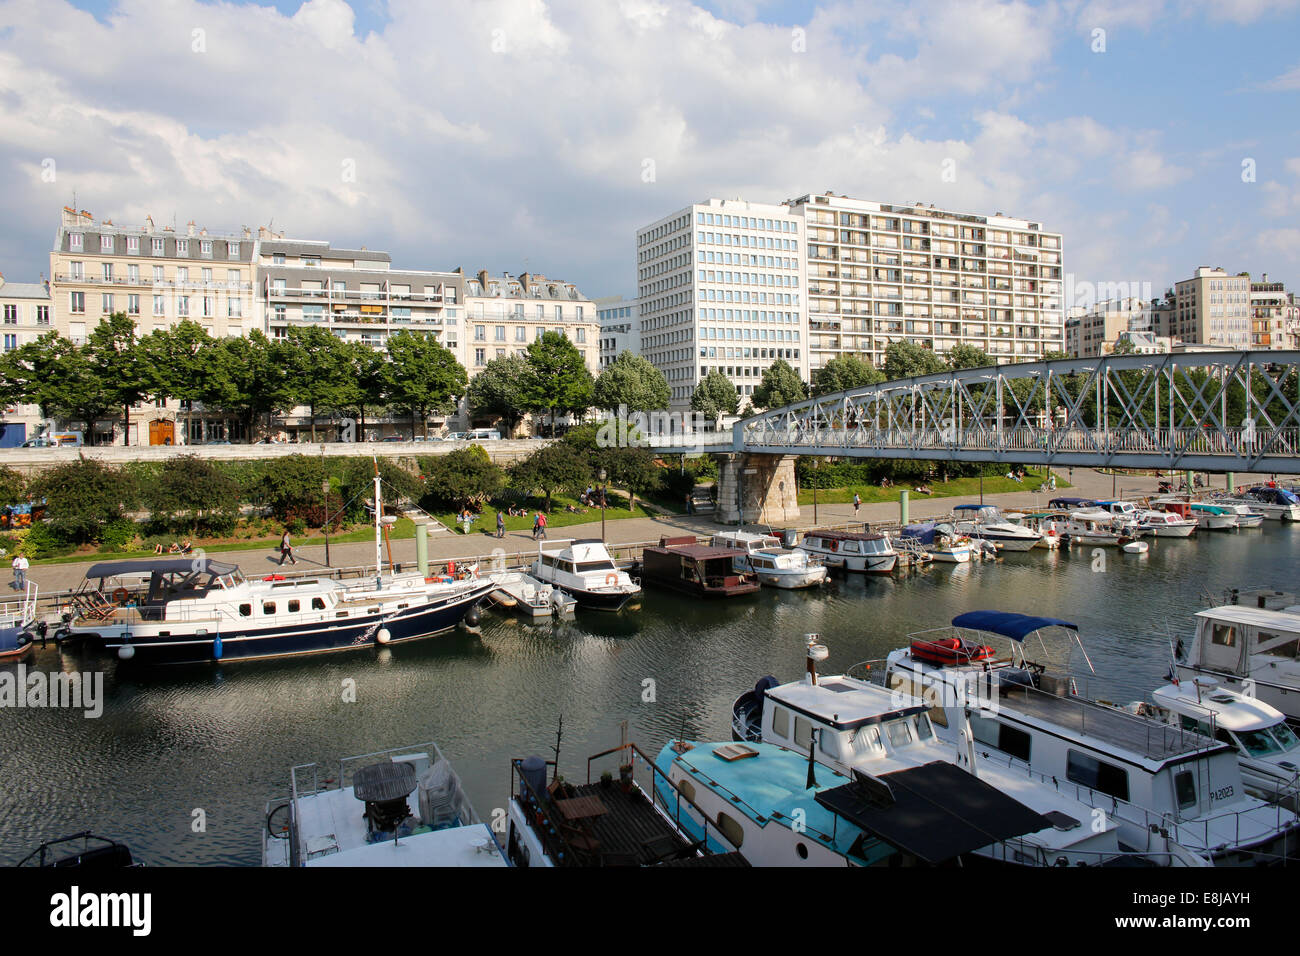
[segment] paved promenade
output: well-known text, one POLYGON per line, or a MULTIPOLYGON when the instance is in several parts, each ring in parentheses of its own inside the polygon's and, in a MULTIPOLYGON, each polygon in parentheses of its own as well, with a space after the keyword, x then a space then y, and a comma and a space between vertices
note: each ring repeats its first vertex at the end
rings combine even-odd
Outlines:
MULTIPOLYGON (((611 544, 627 544, 658 540, 662 535, 685 534, 705 535, 724 528, 709 516, 666 515, 661 517, 620 519, 606 522, 606 540, 611 544)), ((468 535, 444 532, 430 533, 429 560, 436 563, 455 558, 491 555, 499 547, 509 557, 537 550, 529 532, 510 532, 502 539, 476 531, 468 535)), ((44 594, 78 587, 92 561, 32 567, 28 574, 44 594)), ((213 559, 235 563, 249 576, 272 573, 278 568, 279 552, 265 548, 214 553, 213 559)), ((804 505, 794 527, 801 529, 855 521, 851 503, 818 505, 815 523, 812 505, 804 505)), ((1112 477, 1089 469, 1073 469, 1073 488, 1060 490, 1055 494, 1085 497, 1111 497, 1112 477)), ((374 565, 373 541, 330 545, 330 563, 334 568, 374 565)), ((929 498, 911 493, 909 520, 920 520, 950 512, 955 505, 979 500, 977 496, 929 498)), ((1036 494, 1027 487, 1024 491, 985 496, 985 501, 1009 511, 1042 508, 1053 494, 1036 494)), ((865 522, 898 522, 900 508, 896 501, 862 506, 857 520, 865 522)), ((1125 495, 1154 493, 1159 482, 1154 477, 1120 476, 1114 487, 1125 495)), ((594 522, 551 529, 550 540, 600 537, 600 520, 594 522)), ((295 548, 299 570, 326 566, 324 544, 295 548)), ((393 561, 413 565, 416 559, 414 538, 392 542, 393 561)), ((1222 488, 1222 478, 1217 478, 1215 488, 1222 488)), ((6 567, 0 570, 11 584, 6 567)))

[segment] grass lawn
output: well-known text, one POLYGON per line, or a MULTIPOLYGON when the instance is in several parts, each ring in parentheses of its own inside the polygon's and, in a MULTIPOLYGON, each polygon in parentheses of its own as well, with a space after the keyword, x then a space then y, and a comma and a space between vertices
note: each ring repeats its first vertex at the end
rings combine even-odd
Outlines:
MULTIPOLYGON (((196 539, 192 542, 195 551, 201 550, 207 554, 238 551, 277 549, 280 541, 278 537, 251 539, 196 539)), ((62 556, 32 560, 32 565, 56 565, 103 559, 126 559, 152 557, 157 555, 150 549, 126 551, 81 550, 62 556)), ((373 524, 362 523, 351 530, 330 536, 331 544, 372 541, 374 535, 373 524)), ((390 529, 389 536, 393 540, 414 538, 416 525, 410 518, 400 517, 390 529)), ((324 536, 318 529, 307 535, 290 538, 294 547, 324 544, 324 536)), ((162 557, 183 557, 184 555, 167 554, 162 557)))
MULTIPOLYGON (((557 495, 552 498, 552 508, 546 514, 549 529, 601 521, 601 509, 581 506, 576 498, 557 495), (581 510, 579 514, 565 510, 567 505, 573 505, 581 510)), ((629 511, 627 498, 612 491, 608 495, 608 506, 605 510, 605 521, 631 518, 651 517, 639 504, 629 511)), ((529 511, 526 517, 512 516, 503 513, 506 531, 532 531, 535 512, 544 505, 544 499, 531 497, 521 504, 529 511)), ((478 533, 495 534, 498 509, 490 504, 484 506, 471 526, 471 534, 478 533)), ((457 523, 457 516, 453 513, 433 515, 456 534, 464 534, 463 526, 457 523)))
MULTIPOLYGON (((851 503, 855 493, 859 494, 864 504, 887 502, 897 502, 900 490, 910 490, 912 500, 945 497, 958 497, 977 496, 980 492, 979 476, 954 479, 947 482, 931 482, 932 495, 920 495, 914 491, 915 485, 898 485, 885 488, 869 485, 850 485, 843 488, 817 489, 817 503, 822 504, 851 503)), ((1045 479, 1046 473, 1040 469, 1026 469, 1026 477, 1022 483, 1002 476, 984 476, 983 489, 985 495, 1014 492, 1034 491, 1045 479)), ((797 502, 801 505, 813 504, 813 489, 800 489, 797 502)), ((1057 474, 1057 491, 1072 486, 1057 474)))

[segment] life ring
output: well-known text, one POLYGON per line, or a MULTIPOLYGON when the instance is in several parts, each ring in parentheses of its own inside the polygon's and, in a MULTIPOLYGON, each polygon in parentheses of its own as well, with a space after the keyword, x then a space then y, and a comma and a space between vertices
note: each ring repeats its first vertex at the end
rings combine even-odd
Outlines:
POLYGON ((112 597, 115 604, 123 604, 130 599, 130 594, 126 588, 122 587, 117 587, 112 593, 112 597))
POLYGON ((619 579, 617 573, 610 572, 605 576, 605 584, 608 586, 616 586, 619 579))
POLYGON ((830 539, 827 543, 827 547, 832 551, 837 551, 838 547, 838 543, 837 539, 830 539))
POLYGON ((456 573, 456 565, 453 559, 447 562, 446 573, 449 575, 454 576, 456 573))

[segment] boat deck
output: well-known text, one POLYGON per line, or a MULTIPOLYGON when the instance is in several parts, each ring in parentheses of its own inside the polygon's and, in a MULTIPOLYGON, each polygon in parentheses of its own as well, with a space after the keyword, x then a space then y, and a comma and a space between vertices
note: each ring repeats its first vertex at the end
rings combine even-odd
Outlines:
MULTIPOLYGON (((698 857, 685 838, 677 832, 651 804, 646 794, 637 788, 626 794, 617 783, 608 787, 598 784, 588 784, 576 787, 578 797, 595 797, 606 810, 605 814, 587 819, 580 828, 590 841, 584 848, 573 841, 574 854, 565 854, 565 866, 649 866, 671 863, 676 866, 745 865, 744 860, 721 860, 721 856, 741 856, 737 854, 698 857)), ((548 838, 548 851, 553 840, 548 838)))
POLYGON ((1005 707, 1102 741, 1109 745, 1156 760, 1164 760, 1224 746, 1206 737, 1160 722, 1084 700, 1059 697, 1038 690, 1021 688, 1003 694, 1001 700, 1005 707))

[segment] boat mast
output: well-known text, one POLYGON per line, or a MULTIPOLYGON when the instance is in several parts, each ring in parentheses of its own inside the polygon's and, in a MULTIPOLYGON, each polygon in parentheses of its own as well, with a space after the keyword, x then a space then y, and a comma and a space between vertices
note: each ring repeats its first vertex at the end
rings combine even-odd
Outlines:
POLYGON ((381 485, 380 475, 377 463, 377 456, 372 456, 374 467, 374 515, 375 537, 376 585, 377 590, 382 587, 381 574, 381 536, 382 518, 381 485))

